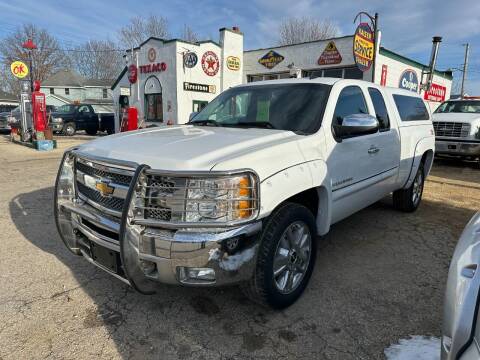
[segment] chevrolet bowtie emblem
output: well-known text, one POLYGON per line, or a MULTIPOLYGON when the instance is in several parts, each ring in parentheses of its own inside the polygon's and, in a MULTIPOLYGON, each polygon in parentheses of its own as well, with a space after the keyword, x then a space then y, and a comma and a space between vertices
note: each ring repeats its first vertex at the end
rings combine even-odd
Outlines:
POLYGON ((108 196, 113 194, 115 188, 111 186, 106 182, 101 181, 103 182, 98 181, 100 182, 96 182, 95 187, 101 194, 103 196, 108 196))

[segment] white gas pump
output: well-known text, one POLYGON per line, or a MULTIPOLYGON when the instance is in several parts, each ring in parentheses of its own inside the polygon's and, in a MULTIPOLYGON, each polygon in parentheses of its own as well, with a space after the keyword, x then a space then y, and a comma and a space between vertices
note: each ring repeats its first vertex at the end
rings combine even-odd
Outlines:
POLYGON ((32 137, 33 129, 32 115, 31 106, 31 89, 29 80, 22 80, 21 83, 20 106, 21 121, 20 126, 21 134, 21 141, 30 141, 32 137))

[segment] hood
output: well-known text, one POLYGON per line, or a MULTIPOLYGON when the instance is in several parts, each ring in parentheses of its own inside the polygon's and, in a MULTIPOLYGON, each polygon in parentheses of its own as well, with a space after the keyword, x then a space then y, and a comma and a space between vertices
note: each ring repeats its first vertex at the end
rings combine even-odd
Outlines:
POLYGON ((200 171, 210 170, 216 165, 225 161, 246 156, 251 159, 246 167, 243 162, 231 170, 248 167, 255 170, 261 178, 270 175, 273 170, 280 170, 297 163, 304 161, 304 157, 297 142, 307 137, 288 131, 251 128, 247 129, 220 127, 192 126, 167 126, 152 128, 108 136, 80 145, 79 151, 101 157, 134 162, 140 164, 145 164, 157 169, 179 171, 200 171), (266 156, 259 153, 269 152, 269 161, 255 161, 255 158, 262 159, 266 156), (285 156, 275 156, 275 160, 272 165, 273 152, 277 154, 288 154, 285 156))
POLYGON ((480 113, 434 113, 433 116, 433 121, 450 122, 455 122, 470 123, 474 121, 480 121, 480 113))

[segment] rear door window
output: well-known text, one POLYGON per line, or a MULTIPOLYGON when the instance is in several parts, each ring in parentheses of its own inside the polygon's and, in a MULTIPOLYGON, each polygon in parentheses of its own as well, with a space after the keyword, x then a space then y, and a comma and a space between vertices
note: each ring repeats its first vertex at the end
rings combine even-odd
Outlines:
POLYGON ((428 111, 422 99, 418 97, 403 95, 394 94, 393 96, 394 100, 402 121, 415 121, 428 120, 430 119, 428 111))
POLYGON ((383 96, 379 90, 374 88, 368 88, 369 93, 374 107, 375 112, 379 125, 380 131, 386 131, 390 129, 390 124, 388 112, 385 103, 383 96))

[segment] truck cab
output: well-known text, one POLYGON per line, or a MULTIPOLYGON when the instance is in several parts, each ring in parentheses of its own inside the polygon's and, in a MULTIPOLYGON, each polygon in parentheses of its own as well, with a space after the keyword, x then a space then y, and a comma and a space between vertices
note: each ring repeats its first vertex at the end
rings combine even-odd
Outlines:
POLYGON ((449 100, 441 104, 436 110, 433 115, 433 124, 436 136, 436 153, 439 155, 451 156, 476 160, 480 161, 480 99, 459 99, 457 100, 449 100))
POLYGON ((433 161, 435 138, 429 112, 419 95, 405 90, 382 87, 365 81, 327 78, 265 81, 233 87, 222 93, 184 125, 159 127, 118 134, 83 144, 66 152, 57 177, 55 196, 55 216, 58 230, 66 246, 72 251, 143 293, 154 293, 160 283, 188 286, 218 286, 238 284, 253 301, 275 308, 288 307, 302 294, 313 270, 319 235, 325 235, 333 224, 392 193, 394 207, 401 211, 414 212, 420 204, 424 182, 433 161))

